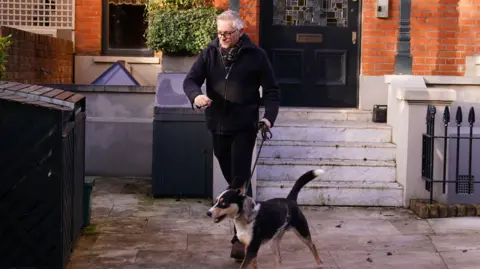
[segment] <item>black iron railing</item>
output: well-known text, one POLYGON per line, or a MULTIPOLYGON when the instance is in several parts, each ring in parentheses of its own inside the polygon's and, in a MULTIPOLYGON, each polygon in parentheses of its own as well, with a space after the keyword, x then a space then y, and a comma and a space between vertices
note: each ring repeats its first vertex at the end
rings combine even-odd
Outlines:
POLYGON ((455 121, 457 131, 455 136, 449 135, 448 128, 451 123, 450 114, 450 107, 446 107, 443 114, 443 124, 444 130, 443 135, 435 135, 435 127, 436 107, 430 104, 427 109, 426 122, 426 132, 422 136, 423 140, 422 151, 422 176, 425 181, 425 189, 430 193, 430 203, 433 203, 433 184, 440 183, 443 185, 443 195, 446 191, 447 183, 455 183, 455 192, 459 194, 460 186, 465 185, 468 194, 472 194, 473 185, 480 183, 480 181, 475 181, 472 175, 472 152, 473 140, 480 139, 480 137, 473 137, 473 131, 475 120, 475 109, 471 107, 468 114, 468 118, 469 136, 461 136, 461 130, 463 119, 462 109, 459 105, 456 112, 455 121), (443 166, 442 179, 434 179, 434 152, 436 139, 443 139, 443 166), (448 157, 449 151, 446 149, 450 141, 456 142, 455 167, 455 180, 449 180, 447 172, 448 157), (462 156, 460 150, 460 140, 468 139, 468 152, 465 153, 467 157, 468 167, 468 176, 464 178, 459 176, 460 160, 462 156), (461 178, 464 180, 459 180, 461 178))

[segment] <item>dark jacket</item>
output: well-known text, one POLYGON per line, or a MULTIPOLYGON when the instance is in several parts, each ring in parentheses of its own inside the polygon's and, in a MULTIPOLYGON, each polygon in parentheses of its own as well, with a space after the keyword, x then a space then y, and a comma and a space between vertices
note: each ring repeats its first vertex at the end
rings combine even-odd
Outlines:
POLYGON ((183 83, 184 92, 192 104, 196 96, 202 94, 201 87, 206 78, 206 94, 212 101, 212 105, 206 108, 205 113, 208 128, 212 131, 218 133, 230 133, 255 128, 259 118, 259 107, 262 103, 265 107, 264 118, 268 119, 273 126, 279 110, 280 96, 279 88, 275 80, 273 69, 265 51, 253 43, 247 35, 243 34, 241 38, 243 42, 229 73, 226 72, 218 46, 219 42, 218 38, 211 41, 205 49, 201 51, 183 83), (259 86, 263 87, 263 95, 260 99, 259 86))

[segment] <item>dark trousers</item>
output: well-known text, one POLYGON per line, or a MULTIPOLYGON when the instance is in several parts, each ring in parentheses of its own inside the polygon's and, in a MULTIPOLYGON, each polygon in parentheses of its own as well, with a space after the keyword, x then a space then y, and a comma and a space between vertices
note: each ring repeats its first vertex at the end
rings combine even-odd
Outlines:
MULTIPOLYGON (((251 176, 252 162, 252 155, 256 140, 256 131, 250 131, 248 132, 241 132, 233 134, 213 134, 213 151, 219 163, 222 173, 230 187, 234 189, 241 188, 247 180, 249 180, 251 176)), ((252 196, 251 185, 247 191, 247 195, 252 196)))
MULTIPOLYGON (((224 135, 226 134, 213 134, 213 147, 214 153, 219 163, 223 175, 228 183, 230 188, 236 189, 242 187, 247 180, 250 180, 252 170, 252 157, 256 139, 256 131, 252 131, 248 132, 242 132, 234 134, 224 135)), ((248 196, 252 196, 252 190, 251 183, 246 191, 248 196)), ((236 230, 234 226, 234 236, 231 243, 234 243, 238 240, 236 236, 236 230)))

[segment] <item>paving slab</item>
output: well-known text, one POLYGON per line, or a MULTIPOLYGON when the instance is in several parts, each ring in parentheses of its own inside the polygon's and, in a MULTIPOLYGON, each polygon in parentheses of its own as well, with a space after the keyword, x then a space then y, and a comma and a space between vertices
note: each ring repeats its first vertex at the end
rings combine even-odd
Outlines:
POLYGON ((191 216, 190 203, 180 203, 173 200, 168 206, 162 203, 157 203, 153 201, 149 204, 142 203, 142 199, 137 197, 137 203, 129 205, 120 206, 114 205, 111 211, 110 216, 117 217, 151 217, 160 216, 163 218, 169 218, 171 219, 184 218, 191 216))
POLYGON ((335 236, 338 235, 382 235, 402 235, 388 220, 381 220, 377 219, 369 220, 364 219, 354 220, 322 220, 320 221, 309 219, 309 224, 314 227, 316 234, 327 234, 335 236))
POLYGON ((126 265, 131 265, 135 263, 138 252, 138 250, 134 249, 101 249, 103 250, 87 251, 88 252, 75 253, 72 257, 68 269, 89 268, 93 266, 97 268, 112 268, 112 266, 117 266, 120 268, 126 265))
MULTIPOLYGON (((313 256, 309 250, 305 247, 306 248, 296 251, 281 251, 282 262, 281 265, 281 269, 339 269, 336 263, 328 251, 319 251, 319 255, 322 260, 323 264, 321 266, 317 265, 315 260, 313 256)), ((261 248, 260 255, 258 259, 258 263, 260 268, 275 268, 275 264, 274 257, 268 245, 266 245, 261 248)))
POLYGON ((407 268, 422 269, 446 269, 448 268, 440 255, 436 252, 416 251, 397 251, 393 252, 377 251, 372 252, 364 251, 330 251, 331 254, 339 268, 340 269, 386 269, 384 268, 393 269, 403 269, 407 268))
MULTIPOLYGON (((369 251, 387 251, 404 250, 427 251, 436 251, 429 237, 425 235, 416 235, 376 236, 372 235, 368 236, 358 235, 336 235, 325 234, 321 235, 315 235, 311 237, 318 249, 323 251, 338 250, 347 250, 358 251, 362 250, 369 251)), ((289 232, 283 237, 282 242, 281 249, 288 252, 293 251, 308 250, 305 246, 298 238, 295 234, 289 232)))
POLYGON ((113 233, 118 234, 116 233, 127 234, 139 234, 144 233, 148 222, 148 218, 124 217, 111 217, 99 219, 97 227, 98 232, 105 234, 109 233, 113 233))
POLYGON ((148 233, 153 232, 175 233, 208 234, 214 234, 233 235, 233 225, 231 221, 227 220, 223 221, 219 223, 213 223, 211 219, 202 218, 172 219, 166 219, 162 217, 155 216, 148 218, 148 224, 146 230, 148 233))
POLYGON ((202 234, 195 233, 193 234, 187 234, 187 250, 192 251, 201 249, 203 251, 210 251, 230 249, 231 245, 230 239, 231 241, 232 236, 223 234, 202 234))
POLYGON ((100 235, 95 242, 91 249, 93 251, 105 249, 118 250, 126 250, 130 249, 143 250, 169 250, 178 251, 187 250, 187 234, 183 233, 154 233, 132 234, 126 234, 120 233, 118 234, 110 234, 100 235))
POLYGON ((394 220, 399 219, 403 220, 414 219, 419 219, 411 211, 403 208, 379 207, 344 207, 318 206, 302 206, 302 210, 304 214, 310 221, 319 220, 394 220))
POLYGON ((230 250, 228 249, 216 249, 218 250, 199 251, 201 250, 187 251, 167 251, 145 250, 139 251, 137 258, 136 263, 143 265, 147 268, 164 269, 211 269, 237 269, 240 265, 229 259, 224 258, 229 256, 230 250))
MULTIPOLYGON (((434 235, 430 236, 432 243, 438 251, 445 251, 468 250, 480 250, 480 234, 476 233, 470 233, 468 234, 446 234, 434 235)), ((480 269, 480 263, 479 266, 480 269)))
POLYGON ((88 235, 84 235, 79 238, 77 242, 75 247, 75 251, 72 254, 73 256, 78 255, 80 255, 88 252, 91 251, 96 242, 96 241, 100 235, 97 233, 98 234, 88 235))
POLYGON ((455 218, 447 218, 429 219, 427 220, 429 224, 432 228, 436 234, 444 234, 467 233, 480 233, 480 217, 457 217, 455 218))
POLYGON ((395 220, 390 220, 390 223, 403 235, 427 234, 432 234, 436 233, 434 231, 428 222, 424 220, 412 219, 397 219, 395 220))
MULTIPOLYGON (((230 258, 231 239, 233 235, 233 223, 229 218, 216 225, 205 213, 212 204, 211 199, 197 199, 171 198, 153 199, 150 194, 150 180, 143 178, 98 178, 92 192, 92 225, 78 241, 67 269, 142 269, 203 269, 209 268, 236 269, 241 265, 230 258)), ((480 218, 472 217, 419 220, 410 210, 395 208, 378 208, 310 206, 303 206, 302 209, 309 222, 312 238, 324 262, 323 267, 316 265, 312 254, 293 232, 286 233, 280 245, 282 260, 281 269, 309 269, 318 268, 341 269, 387 268, 438 269, 479 269, 480 260, 480 218)), ((260 248, 259 259, 260 268, 274 268, 274 258, 268 243, 260 248)))
POLYGON ((478 269, 480 266, 480 250, 464 250, 460 251, 455 251, 441 252, 440 254, 444 260, 447 265, 449 269, 478 269))

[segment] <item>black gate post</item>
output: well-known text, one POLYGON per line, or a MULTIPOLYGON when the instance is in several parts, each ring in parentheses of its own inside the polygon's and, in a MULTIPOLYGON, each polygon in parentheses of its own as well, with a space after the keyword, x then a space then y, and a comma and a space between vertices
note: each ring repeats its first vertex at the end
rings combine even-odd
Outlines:
POLYGON ((229 0, 229 9, 235 11, 239 12, 240 4, 240 0, 229 0))
POLYGON ((400 17, 399 32, 397 46, 397 53, 395 56, 395 74, 412 74, 412 56, 410 52, 410 45, 411 47, 410 38, 411 40, 410 34, 411 0, 401 0, 400 5, 400 17))

